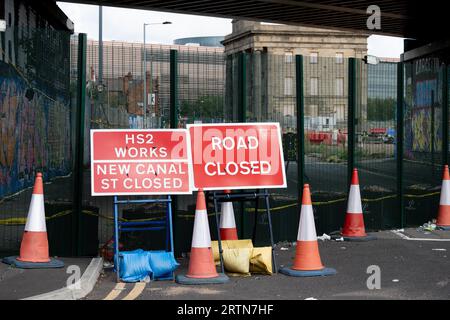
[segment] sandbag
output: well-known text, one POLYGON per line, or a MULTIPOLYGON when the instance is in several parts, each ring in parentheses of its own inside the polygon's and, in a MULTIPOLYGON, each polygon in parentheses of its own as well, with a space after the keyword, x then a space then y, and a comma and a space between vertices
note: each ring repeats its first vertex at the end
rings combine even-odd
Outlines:
MULTIPOLYGON (((253 248, 253 245, 251 239, 245 239, 241 240, 223 240, 221 241, 222 247, 223 250, 227 249, 246 248, 253 248)), ((220 264, 220 258, 218 246, 218 241, 212 241, 211 244, 214 260, 216 264, 216 265, 220 264)))
POLYGON ((254 247, 252 253, 250 260, 250 267, 249 269, 251 273, 265 274, 272 275, 273 271, 272 270, 272 247, 268 246, 269 247, 254 247))
POLYGON ((119 254, 118 265, 119 263, 119 277, 125 282, 134 282, 143 281, 147 276, 151 277, 152 269, 150 265, 149 256, 148 252, 141 250, 143 249, 138 249, 133 251, 121 251, 119 254))
POLYGON ((152 280, 156 280, 161 278, 165 278, 169 277, 172 272, 179 266, 179 264, 174 257, 173 252, 157 251, 149 251, 149 260, 152 271, 152 280))
POLYGON ((232 249, 224 249, 223 254, 224 267, 227 272, 231 275, 248 276, 250 275, 249 269, 250 265, 250 260, 252 253, 253 248, 234 248, 232 249))

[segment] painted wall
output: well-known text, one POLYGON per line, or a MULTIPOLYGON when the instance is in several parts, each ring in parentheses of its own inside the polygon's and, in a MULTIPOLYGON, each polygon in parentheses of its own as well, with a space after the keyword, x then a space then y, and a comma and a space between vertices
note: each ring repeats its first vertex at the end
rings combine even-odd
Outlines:
POLYGON ((33 185, 36 170, 42 171, 46 181, 55 177, 67 175, 72 171, 72 120, 70 98, 70 31, 63 27, 67 18, 58 10, 47 10, 39 3, 27 0, 0 0, 8 27, 5 32, 0 33, 0 179, 0 198, 14 193, 33 185))
POLYGON ((35 170, 42 170, 46 179, 69 174, 72 166, 71 129, 71 123, 70 102, 67 96, 62 96, 55 99, 48 96, 43 92, 34 89, 34 94, 31 98, 28 84, 16 70, 10 65, 0 61, 0 197, 14 193, 33 184, 35 170))

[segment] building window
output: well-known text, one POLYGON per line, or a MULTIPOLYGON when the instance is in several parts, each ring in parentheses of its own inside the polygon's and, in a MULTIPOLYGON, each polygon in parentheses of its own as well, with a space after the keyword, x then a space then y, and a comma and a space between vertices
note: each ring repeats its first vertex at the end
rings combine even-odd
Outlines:
POLYGON ((314 96, 318 95, 318 78, 314 77, 313 77, 311 78, 310 79, 310 95, 314 96))
POLYGON ((293 83, 293 78, 291 77, 286 77, 284 80, 284 95, 292 95, 293 83))
POLYGON ((310 55, 310 63, 313 64, 317 64, 318 62, 318 52, 311 52, 310 55))
POLYGON ((338 64, 342 64, 344 60, 344 54, 342 52, 338 52, 337 54, 336 52, 336 63, 338 64))
POLYGON ((305 113, 304 115, 308 117, 316 117, 318 114, 318 105, 309 105, 305 106, 305 113))
POLYGON ((293 53, 291 52, 286 52, 285 55, 285 63, 292 63, 293 61, 293 53))
POLYGON ((344 78, 336 78, 336 95, 339 96, 343 96, 344 94, 344 78))
POLYGON ((336 121, 345 121, 346 119, 346 110, 345 105, 341 104, 343 105, 335 105, 335 113, 336 121))

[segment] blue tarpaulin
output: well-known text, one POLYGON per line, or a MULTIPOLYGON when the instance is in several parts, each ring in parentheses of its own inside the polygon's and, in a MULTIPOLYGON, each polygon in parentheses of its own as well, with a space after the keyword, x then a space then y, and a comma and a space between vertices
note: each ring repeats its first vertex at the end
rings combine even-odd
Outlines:
POLYGON ((121 251, 119 254, 119 275, 121 280, 125 282, 135 282, 142 281, 147 277, 154 280, 170 278, 173 271, 179 266, 174 257, 172 252, 158 251, 145 251, 141 249, 130 251, 121 251))
POLYGON ((171 276, 171 274, 179 265, 175 259, 172 252, 158 251, 150 251, 149 253, 150 261, 150 265, 152 269, 153 273, 152 275, 152 279, 157 280, 163 278, 167 278, 171 276))

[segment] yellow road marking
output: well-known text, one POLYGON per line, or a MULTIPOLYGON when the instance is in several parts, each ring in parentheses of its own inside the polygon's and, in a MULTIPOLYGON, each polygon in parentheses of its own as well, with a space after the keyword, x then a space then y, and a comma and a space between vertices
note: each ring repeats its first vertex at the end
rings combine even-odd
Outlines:
POLYGON ((134 287, 127 296, 126 296, 121 300, 133 300, 137 298, 142 292, 144 289, 146 285, 146 283, 144 282, 137 282, 134 287))
POLYGON ((103 300, 112 300, 116 299, 125 288, 125 283, 117 283, 116 285, 111 291, 103 300))

